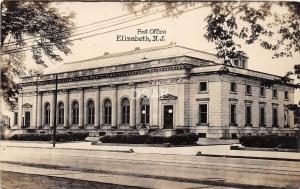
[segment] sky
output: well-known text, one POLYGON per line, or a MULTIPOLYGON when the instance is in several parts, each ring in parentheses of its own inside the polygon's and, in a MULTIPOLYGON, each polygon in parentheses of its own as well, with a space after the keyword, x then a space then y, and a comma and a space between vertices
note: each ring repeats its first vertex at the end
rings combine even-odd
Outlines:
MULTIPOLYGON (((168 17, 148 23, 116 31, 103 34, 81 40, 74 41, 72 48, 72 54, 68 56, 63 57, 64 62, 69 62, 81 60, 103 55, 106 52, 112 53, 132 50, 136 47, 144 48, 168 44, 172 42, 187 47, 212 53, 216 53, 214 44, 209 42, 203 37, 205 33, 205 18, 209 13, 210 9, 203 7, 172 17, 168 17), (138 29, 144 30, 157 29, 166 31, 165 41, 159 42, 131 42, 117 41, 117 35, 137 36, 143 36, 136 33, 138 29)), ((74 21, 76 27, 78 27, 129 13, 125 8, 124 3, 116 2, 63 2, 52 4, 65 13, 75 12, 76 14, 74 21)), ((259 71, 282 76, 293 69, 294 65, 299 63, 300 57, 300 53, 295 53, 292 58, 284 58, 272 59, 273 52, 262 48, 257 44, 252 45, 242 45, 242 50, 246 52, 249 58, 248 63, 248 68, 259 71)), ((116 22, 106 22, 79 29, 77 32, 80 33, 94 29, 106 27, 108 28, 86 34, 86 35, 100 33, 126 26, 137 24, 142 22, 161 17, 165 13, 159 13, 139 19, 137 19, 114 27, 107 27, 120 21, 120 19, 114 20, 116 22)), ((123 19, 133 19, 142 15, 140 13, 136 16, 132 15, 120 18, 123 19)), ((300 93, 298 89, 295 98, 296 102, 300 100, 300 93)), ((154 7, 153 11, 161 10, 165 7, 154 7)), ((196 3, 194 7, 199 7, 202 5, 196 3)), ((276 10, 283 12, 285 10, 276 10)), ((52 70, 53 63, 50 67, 52 70)), ((59 68, 59 64, 55 67, 59 68)))
MULTIPOLYGON (((144 24, 139 23, 162 17, 163 13, 160 13, 138 19, 142 14, 125 16, 115 20, 91 25, 88 27, 80 27, 82 26, 112 18, 129 13, 124 7, 124 3, 116 2, 55 2, 51 5, 57 8, 64 14, 72 12, 76 13, 74 20, 75 26, 81 28, 74 30, 75 34, 89 31, 95 29, 99 30, 79 36, 84 36, 107 32, 106 34, 99 34, 96 36, 74 41, 72 48, 72 54, 62 57, 64 61, 57 63, 45 59, 50 69, 59 69, 60 64, 67 62, 71 62, 101 56, 106 52, 113 53, 133 50, 137 47, 143 48, 164 45, 174 42, 179 45, 212 53, 216 53, 215 47, 213 43, 209 43, 203 36, 205 33, 205 18, 209 13, 209 9, 205 7, 200 8, 172 17, 164 17, 158 20, 144 24), (153 42, 145 42, 117 41, 117 35, 138 36, 144 36, 137 33, 138 29, 144 30, 157 29, 165 31, 165 41, 153 42), (110 26, 117 23, 126 21, 126 19, 136 19, 116 26, 110 26), (127 27, 130 25, 138 25, 117 31, 108 32, 122 27, 127 27), (99 28, 108 27, 105 29, 100 29, 99 28)), ((273 52, 262 49, 258 44, 253 45, 242 45, 242 50, 244 50, 249 58, 248 63, 248 68, 259 71, 283 76, 287 72, 293 70, 294 64, 299 64, 300 54, 294 54, 292 58, 288 58, 272 59, 273 52)), ((295 96, 295 103, 300 100, 299 89, 295 96)), ((33 62, 28 53, 26 60, 27 63, 33 62)), ((162 10, 163 7, 157 6, 152 11, 162 10)), ((202 6, 196 3, 192 8, 202 6)), ((80 37, 76 35, 74 38, 80 37)))
MULTIPOLYGON (((121 30, 99 35, 94 37, 88 38, 74 42, 71 55, 63 57, 65 62, 70 62, 94 57, 102 55, 106 52, 112 53, 132 50, 136 47, 144 48, 168 44, 171 42, 176 42, 176 44, 209 52, 215 53, 214 44, 208 42, 203 36, 205 32, 205 18, 209 13, 209 8, 203 7, 171 18, 167 17, 163 19, 137 26, 121 30), (137 34, 137 29, 158 29, 166 31, 166 40, 162 42, 132 42, 116 41, 117 35, 122 35, 133 36, 137 34)), ((114 2, 65 2, 61 3, 55 3, 54 6, 66 13, 73 11, 77 14, 74 20, 76 26, 80 26, 126 14, 129 12, 124 8, 124 3, 114 2)), ((293 70, 293 66, 299 62, 300 58, 300 53, 296 54, 291 58, 272 59, 273 52, 262 49, 259 45, 255 44, 256 45, 243 45, 242 48, 247 54, 249 58, 249 68, 255 70, 261 71, 273 74, 283 75, 288 71, 293 70)), ((161 13, 147 17, 117 26, 111 28, 109 29, 114 29, 132 24, 136 24, 154 18, 161 17, 161 13)), ((105 25, 98 24, 77 32, 82 32, 97 28, 108 26, 109 22, 105 25)), ((108 29, 103 29, 87 34, 94 34, 110 30, 108 29)), ((163 7, 157 7, 153 10, 161 9, 163 7)), ((201 5, 196 3, 195 7, 199 7, 201 5)), ((132 16, 128 18, 137 18, 132 16)))

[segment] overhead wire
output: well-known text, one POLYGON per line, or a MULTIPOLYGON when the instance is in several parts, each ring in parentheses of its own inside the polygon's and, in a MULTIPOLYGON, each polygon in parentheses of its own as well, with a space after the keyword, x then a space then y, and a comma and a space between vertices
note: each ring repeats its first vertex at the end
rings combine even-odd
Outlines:
MULTIPOLYGON (((84 25, 73 28, 72 28, 69 30, 63 30, 58 32, 52 33, 55 34, 61 33, 63 32, 76 30, 87 27, 97 25, 95 24, 103 23, 117 19, 131 15, 135 16, 136 14, 145 11, 142 9, 133 13, 129 13, 125 14, 110 18, 94 22, 93 22, 89 24, 84 25)), ((12 42, 3 43, 3 46, 11 46, 17 43, 16 41, 12 41, 12 42)), ((24 41, 33 40, 40 37, 41 36, 36 36, 34 37, 30 37, 22 40, 24 41)), ((154 6, 151 8, 156 8, 162 6, 162 4, 159 4, 154 6)), ((85 30, 87 29, 82 29, 85 30)), ((123 20, 125 20, 124 18, 123 20)))
MULTIPOLYGON (((163 16, 161 17, 149 20, 135 24, 134 24, 119 28, 110 30, 103 32, 98 33, 90 35, 77 38, 73 39, 70 40, 70 42, 84 39, 100 35, 108 33, 125 29, 140 25, 152 22, 166 18, 166 17, 163 16)), ((1 53, 0 55, 11 54, 26 51, 31 50, 33 46, 29 46, 28 49, 18 48, 21 50, 18 50, 18 49, 6 52, 1 53)), ((176 15, 187 12, 202 8, 206 6, 207 5, 203 5, 198 7, 197 7, 180 12, 178 13, 173 14, 176 15)), ((168 10, 166 9, 162 10, 164 11, 168 10)))

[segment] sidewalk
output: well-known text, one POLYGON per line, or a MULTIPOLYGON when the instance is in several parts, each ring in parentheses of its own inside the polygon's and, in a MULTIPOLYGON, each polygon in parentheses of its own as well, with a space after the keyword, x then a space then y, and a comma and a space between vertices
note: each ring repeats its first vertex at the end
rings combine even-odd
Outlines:
MULTIPOLYGON (((222 145, 200 146, 176 147, 147 147, 125 146, 117 146, 97 145, 93 145, 89 142, 70 142, 68 143, 57 143, 55 148, 62 149, 72 149, 96 151, 113 151, 130 152, 132 149, 134 153, 159 154, 185 155, 194 156, 200 151, 202 155, 219 156, 225 156, 259 158, 281 159, 300 160, 300 153, 292 152, 284 152, 262 151, 257 151, 235 150, 230 150, 230 145, 222 145)), ((52 145, 48 142, 37 142, 15 141, 0 141, 0 147, 11 147, 34 148, 47 148, 52 149, 52 145)))
POLYGON ((28 174, 41 175, 55 177, 72 179, 104 183, 119 185, 128 186, 132 186, 144 188, 149 188, 158 189, 165 188, 180 189, 203 188, 231 188, 233 187, 215 186, 197 183, 174 181, 159 179, 130 176, 122 175, 107 174, 97 173, 92 173, 81 171, 50 169, 41 168, 25 166, 12 164, 0 163, 0 170, 5 171, 15 172, 28 174))

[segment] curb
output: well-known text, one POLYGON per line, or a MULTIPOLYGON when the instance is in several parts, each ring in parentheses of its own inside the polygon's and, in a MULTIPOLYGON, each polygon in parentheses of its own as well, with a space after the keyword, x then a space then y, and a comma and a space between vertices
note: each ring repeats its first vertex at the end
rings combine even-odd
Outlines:
POLYGON ((18 148, 30 148, 45 149, 55 149, 70 150, 78 150, 93 151, 97 151, 112 152, 119 152, 128 153, 132 153, 134 152, 133 149, 125 150, 112 150, 96 149, 90 149, 74 148, 66 148, 54 147, 56 148, 50 147, 34 147, 18 146, 1 146, 1 148, 10 147, 15 148, 13 147, 18 148))
POLYGON ((300 162, 300 159, 296 159, 284 158, 279 158, 265 157, 261 157, 245 156, 238 156, 228 155, 224 155, 208 154, 203 154, 199 153, 198 155, 198 152, 196 156, 214 157, 233 158, 240 158, 253 159, 270 160, 283 161, 300 162))

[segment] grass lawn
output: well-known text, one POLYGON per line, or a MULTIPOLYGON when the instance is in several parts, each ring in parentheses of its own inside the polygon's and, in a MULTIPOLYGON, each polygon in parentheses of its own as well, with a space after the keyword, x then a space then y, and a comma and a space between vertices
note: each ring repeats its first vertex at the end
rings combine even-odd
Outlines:
POLYGON ((0 188, 3 189, 142 189, 138 187, 134 187, 118 185, 111 184, 101 183, 86 181, 76 180, 64 178, 52 177, 39 175, 35 175, 19 173, 2 171, 0 173, 1 183, 0 188))

